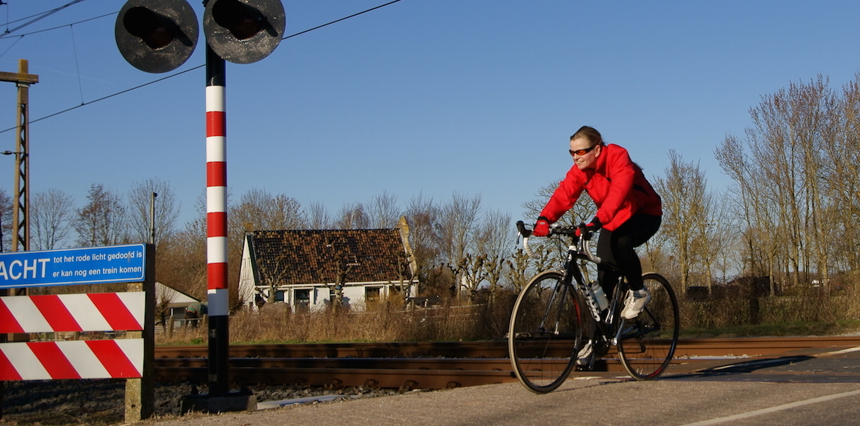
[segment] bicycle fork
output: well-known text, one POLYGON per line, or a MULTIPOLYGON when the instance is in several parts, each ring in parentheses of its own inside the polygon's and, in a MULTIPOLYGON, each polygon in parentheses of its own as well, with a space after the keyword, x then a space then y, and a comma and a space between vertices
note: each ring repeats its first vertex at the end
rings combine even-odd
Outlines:
POLYGON ((539 330, 546 332, 550 332, 553 334, 559 334, 559 325, 561 321, 563 313, 561 309, 556 312, 555 318, 552 318, 551 311, 555 305, 556 297, 560 301, 564 301, 568 290, 568 286, 558 282, 554 287, 541 324, 540 323, 539 330), (550 322, 552 327, 551 330, 547 328, 547 322, 550 322))

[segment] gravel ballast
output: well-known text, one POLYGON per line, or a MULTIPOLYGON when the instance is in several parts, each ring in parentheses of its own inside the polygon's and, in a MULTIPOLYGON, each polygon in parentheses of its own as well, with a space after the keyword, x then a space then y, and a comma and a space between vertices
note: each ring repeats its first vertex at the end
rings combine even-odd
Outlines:
MULTIPOLYGON (((125 380, 56 380, 52 381, 28 381, 6 382, 3 403, 3 417, 0 424, 21 425, 27 424, 58 425, 78 424, 111 425, 124 423, 125 380)), ((374 389, 357 387, 334 390, 286 385, 276 386, 248 386, 256 396, 258 402, 294 400, 298 403, 314 403, 315 399, 310 397, 335 395, 345 397, 325 400, 335 401, 399 394, 397 390, 374 389)), ((195 392, 192 384, 157 383, 155 387, 155 418, 179 417, 182 398, 195 392)), ((207 393, 206 385, 197 388, 198 393, 207 393)))

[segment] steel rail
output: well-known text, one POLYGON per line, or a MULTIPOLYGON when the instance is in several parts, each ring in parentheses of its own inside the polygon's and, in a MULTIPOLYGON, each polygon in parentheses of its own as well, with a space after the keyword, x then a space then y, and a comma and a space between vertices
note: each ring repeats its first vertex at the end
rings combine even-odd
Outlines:
MULTIPOLYGON (((230 357, 311 358, 341 358, 356 357, 363 358, 434 357, 457 358, 504 358, 508 356, 506 341, 486 341, 482 342, 352 343, 306 344, 230 345, 230 357)), ((850 347, 860 345, 860 336, 825 336, 823 337, 787 337, 741 338, 713 338, 679 339, 676 355, 680 356, 726 356, 730 355, 778 353, 793 350, 834 347, 850 347)), ((206 346, 200 345, 194 346, 156 346, 156 358, 203 358, 207 356, 206 346)))
MULTIPOLYGON (((486 342, 356 343, 258 345, 233 345, 230 349, 230 382, 236 386, 246 384, 298 384, 336 388, 357 386, 408 389, 440 389, 515 381, 507 354, 507 344, 503 341, 486 342)), ((835 350, 860 346, 860 336, 827 337, 753 338, 680 339, 670 372, 691 372, 743 359, 777 356, 805 350, 835 350)), ((208 364, 206 347, 201 346, 161 346, 156 348, 156 380, 165 382, 186 381, 205 384, 208 364)), ((595 372, 623 373, 615 350, 611 351, 595 365, 595 372)), ((574 374, 593 374, 593 372, 578 372, 574 374)))

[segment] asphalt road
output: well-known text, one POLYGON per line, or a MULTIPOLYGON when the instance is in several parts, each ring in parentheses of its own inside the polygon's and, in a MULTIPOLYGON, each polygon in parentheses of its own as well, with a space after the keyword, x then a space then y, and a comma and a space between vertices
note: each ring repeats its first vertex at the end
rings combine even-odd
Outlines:
POLYGON ((625 375, 602 373, 575 373, 560 389, 545 395, 533 394, 517 383, 471 387, 435 392, 417 392, 396 396, 333 403, 295 404, 282 408, 216 415, 193 415, 177 420, 145 423, 160 425, 273 425, 350 424, 471 425, 540 425, 557 424, 596 425, 838 425, 857 424, 860 417, 860 347, 808 351, 747 360, 715 361, 710 367, 696 371, 671 371, 659 380, 647 382, 632 381, 625 375))

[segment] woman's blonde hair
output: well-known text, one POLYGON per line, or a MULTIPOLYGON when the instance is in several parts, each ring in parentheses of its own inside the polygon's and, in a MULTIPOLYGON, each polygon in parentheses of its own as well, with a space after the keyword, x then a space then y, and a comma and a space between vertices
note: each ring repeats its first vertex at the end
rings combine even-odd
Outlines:
POLYGON ((583 126, 573 134, 570 138, 571 141, 577 138, 583 137, 589 140, 592 146, 599 144, 602 145, 604 144, 601 134, 595 128, 588 126, 583 126))

